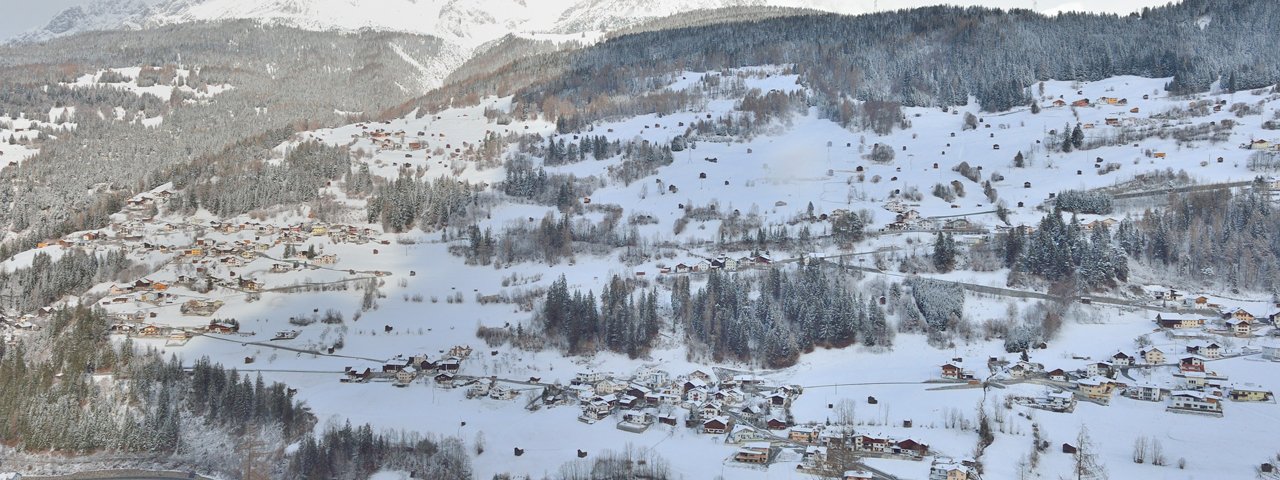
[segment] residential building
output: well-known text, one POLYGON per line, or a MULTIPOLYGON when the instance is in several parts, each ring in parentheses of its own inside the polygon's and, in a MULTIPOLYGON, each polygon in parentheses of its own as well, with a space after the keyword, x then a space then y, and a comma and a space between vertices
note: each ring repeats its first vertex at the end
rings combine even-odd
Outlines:
POLYGON ((1222 404, 1219 397, 1205 392, 1186 390, 1180 390, 1170 393, 1171 403, 1168 409, 1174 411, 1186 411, 1210 413, 1221 415, 1223 411, 1222 404))

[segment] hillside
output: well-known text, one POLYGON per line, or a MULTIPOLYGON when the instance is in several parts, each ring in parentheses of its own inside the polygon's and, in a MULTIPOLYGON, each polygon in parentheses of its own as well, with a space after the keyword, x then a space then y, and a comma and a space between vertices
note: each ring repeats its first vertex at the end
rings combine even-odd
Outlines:
POLYGON ((0 454, 23 475, 130 466, 200 472, 215 477, 390 479, 800 478, 1252 478, 1275 459, 1275 369, 1280 359, 1280 216, 1275 208, 1280 181, 1280 71, 1269 58, 1280 5, 1265 0, 1191 0, 1126 17, 938 7, 856 16, 758 7, 683 12, 694 3, 593 0, 534 13, 532 3, 501 2, 501 15, 443 2, 406 3, 402 9, 456 8, 459 31, 432 36, 359 28, 369 17, 341 1, 244 3, 166 2, 176 23, 73 35, 0 51, 0 198, 8 227, 0 261, 0 418, 0 454), (590 29, 600 36, 582 44, 565 41, 590 29), (539 31, 499 36, 509 26, 539 31))

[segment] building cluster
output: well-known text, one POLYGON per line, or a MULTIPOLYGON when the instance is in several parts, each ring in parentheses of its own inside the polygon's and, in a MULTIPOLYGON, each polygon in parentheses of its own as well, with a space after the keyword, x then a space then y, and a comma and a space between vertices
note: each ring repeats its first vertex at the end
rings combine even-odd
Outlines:
POLYGON ((702 259, 689 263, 679 263, 672 267, 661 266, 658 273, 667 274, 678 274, 707 272, 713 270, 735 271, 748 268, 769 266, 774 262, 771 258, 765 255, 756 254, 735 258, 725 255, 712 259, 702 259))
POLYGON ((343 383, 364 383, 374 381, 391 381, 398 387, 407 386, 417 380, 428 378, 442 388, 469 387, 468 396, 486 396, 505 399, 514 398, 515 394, 499 393, 510 390, 497 384, 497 379, 483 379, 459 378, 458 372, 463 362, 473 354, 471 346, 457 345, 435 357, 422 353, 406 355, 398 355, 386 361, 378 368, 370 367, 358 368, 349 366, 344 368, 344 374, 338 379, 343 383))

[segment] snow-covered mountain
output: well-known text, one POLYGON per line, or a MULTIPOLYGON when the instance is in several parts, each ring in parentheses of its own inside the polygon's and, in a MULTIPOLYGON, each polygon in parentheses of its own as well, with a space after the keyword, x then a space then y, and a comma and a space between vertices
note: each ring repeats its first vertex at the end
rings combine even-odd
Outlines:
POLYGON ((772 6, 802 8, 846 14, 854 14, 943 3, 1008 8, 1037 8, 1046 13, 1073 10, 1125 13, 1147 6, 1162 4, 1165 0, 1136 0, 1129 2, 1110 2, 1103 0, 956 0, 944 2, 937 0, 90 0, 85 4, 62 11, 46 25, 16 36, 10 41, 31 42, 92 30, 133 29, 187 22, 238 19, 253 19, 314 30, 355 30, 364 28, 434 35, 468 49, 512 33, 535 36, 541 34, 576 35, 605 32, 632 25, 642 21, 701 9, 748 6, 772 6))
POLYGON ((143 0, 94 0, 82 5, 73 6, 59 13, 43 27, 18 36, 16 40, 36 41, 85 31, 130 28, 141 28, 141 21, 146 19, 150 12, 149 4, 143 0))
POLYGON ((857 13, 872 9, 873 1, 783 0, 401 0, 133 0, 93 0, 87 4, 70 8, 57 16, 47 25, 15 37, 16 41, 39 41, 90 30, 143 28, 184 22, 238 19, 253 19, 314 30, 356 30, 365 28, 435 35, 462 47, 471 48, 512 33, 534 35, 543 33, 576 34, 606 31, 631 25, 641 21, 699 9, 767 5, 815 8, 842 13, 857 13))

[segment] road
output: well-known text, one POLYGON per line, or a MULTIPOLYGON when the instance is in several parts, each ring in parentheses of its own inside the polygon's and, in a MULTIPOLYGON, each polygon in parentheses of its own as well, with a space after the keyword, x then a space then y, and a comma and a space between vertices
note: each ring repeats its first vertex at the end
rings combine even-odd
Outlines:
POLYGON ((253 341, 247 342, 232 338, 226 338, 221 336, 208 334, 194 331, 188 331, 190 334, 223 341, 237 343, 244 345, 251 345, 312 355, 354 359, 375 362, 382 362, 386 359, 376 359, 363 357, 335 354, 330 354, 323 352, 290 347, 274 343, 253 341))
MULTIPOLYGON (((1014 289, 931 278, 932 281, 954 284, 974 293, 978 293, 1024 299, 1035 299, 1051 301, 1078 301, 1077 297, 1064 298, 1040 292, 1014 289)), ((1149 304, 1144 301, 1132 300, 1090 295, 1088 298, 1091 303, 1141 309, 1158 312, 1170 312, 1169 308, 1149 304)), ((843 265, 842 268, 867 273, 902 278, 920 277, 917 275, 883 271, 875 268, 852 265, 843 265)), ((1211 310, 1197 309, 1190 309, 1185 311, 1205 315, 1215 315, 1218 313, 1211 310)))
POLYGON ((1231 182, 1210 184, 1192 185, 1143 191, 1112 194, 1112 198, 1117 200, 1139 198, 1155 196, 1161 196, 1170 194, 1212 191, 1248 186, 1254 182, 1250 181, 1231 182))

